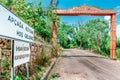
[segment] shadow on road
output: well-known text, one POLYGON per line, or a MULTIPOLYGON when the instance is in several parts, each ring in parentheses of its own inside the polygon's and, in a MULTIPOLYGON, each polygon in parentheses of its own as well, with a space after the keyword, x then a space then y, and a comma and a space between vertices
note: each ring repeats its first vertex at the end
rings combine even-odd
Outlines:
POLYGON ((86 55, 62 55, 61 57, 67 58, 72 57, 76 57, 80 58, 78 57, 83 58, 87 57, 92 58, 99 58, 108 59, 105 57, 96 56, 86 55))

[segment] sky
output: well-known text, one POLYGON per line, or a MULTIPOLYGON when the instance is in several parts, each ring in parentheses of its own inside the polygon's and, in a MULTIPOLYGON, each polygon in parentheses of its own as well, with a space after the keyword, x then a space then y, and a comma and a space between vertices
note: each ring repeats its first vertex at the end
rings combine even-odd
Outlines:
MULTIPOLYGON (((86 4, 90 6, 95 6, 102 9, 108 8, 109 9, 115 9, 116 11, 116 8, 118 12, 119 10, 119 15, 120 15, 120 4, 120 0, 59 0, 59 3, 57 8, 70 8, 74 6, 80 6, 84 4, 86 4)), ((83 21, 84 18, 84 21, 87 21, 87 17, 89 20, 89 18, 93 18, 97 16, 70 16, 72 17, 68 16, 62 16, 61 19, 62 17, 62 21, 70 23, 75 23, 79 21, 83 21)), ((42 0, 42 5, 43 7, 47 7, 50 3, 50 0, 42 0)), ((117 17, 118 21, 117 19, 118 22, 116 23, 120 23, 120 16, 119 16, 117 14, 118 19, 117 17)))
MULTIPOLYGON (((95 6, 102 9, 115 9, 117 12, 117 21, 116 19, 117 23, 116 21, 117 26, 116 30, 117 28, 117 36, 119 36, 120 38, 120 0, 59 0, 58 3, 57 9, 58 8, 63 8, 67 9, 72 7, 75 6, 80 6, 84 4, 87 4, 89 6, 95 6)), ((93 18, 96 18, 97 17, 98 19, 98 16, 88 16, 81 15, 79 16, 61 16, 61 20, 64 22, 71 24, 74 24, 78 22, 85 22, 93 18)), ((50 0, 42 0, 42 6, 46 8, 50 4, 50 0)), ((110 17, 106 16, 99 16, 101 18, 103 18, 109 21, 110 19, 110 17)))

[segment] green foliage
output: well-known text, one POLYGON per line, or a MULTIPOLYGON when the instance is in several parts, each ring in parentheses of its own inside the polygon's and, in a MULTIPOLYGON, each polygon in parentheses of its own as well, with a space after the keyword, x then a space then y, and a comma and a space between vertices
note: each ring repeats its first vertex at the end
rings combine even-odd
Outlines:
POLYGON ((26 76, 22 75, 18 75, 14 77, 14 80, 21 80, 26 78, 26 76))
POLYGON ((116 51, 116 55, 118 60, 120 60, 120 48, 117 48, 116 51))
POLYGON ((53 73, 50 77, 50 79, 48 80, 56 80, 54 79, 60 77, 61 76, 57 73, 53 73))
POLYGON ((69 43, 67 47, 72 48, 78 48, 78 46, 76 41, 70 41, 70 45, 69 43))
POLYGON ((1 78, 5 80, 10 80, 9 75, 11 74, 8 72, 3 73, 1 74, 1 78))
POLYGON ((117 59, 119 59, 120 61, 120 38, 117 38, 116 49, 116 53, 117 59))
POLYGON ((57 74, 52 74, 51 77, 53 79, 57 77, 57 74))
MULTIPOLYGON (((1 79, 10 80, 9 77, 10 73, 9 70, 5 70, 7 71, 2 72, 0 76, 3 78, 1 79)), ((0 60, 2 62, 0 62, 2 67, 7 68, 11 67, 10 66, 10 64, 11 62, 5 59, 6 60, 0 60)))
POLYGON ((5 67, 9 67, 10 66, 10 62, 6 60, 2 60, 1 63, 2 66, 5 67))
MULTIPOLYGON (((62 47, 67 48, 74 48, 80 46, 80 48, 85 49, 89 49, 94 51, 98 53, 100 53, 106 56, 109 56, 110 50, 110 38, 108 33, 109 31, 108 23, 107 21, 103 19, 100 19, 96 18, 98 19, 93 19, 85 23, 81 23, 77 24, 77 27, 76 25, 72 25, 72 28, 72 29, 73 30, 69 31, 70 27, 69 29, 65 29, 68 28, 67 26, 71 26, 71 25, 65 24, 65 22, 63 26, 63 24, 59 26, 58 39, 60 40, 59 42, 62 47), (71 41, 68 37, 69 33, 70 33, 74 36, 72 36, 72 40, 71 41), (67 25, 66 27, 65 25, 66 25, 67 25)), ((120 48, 119 44, 120 40, 117 41, 117 46, 119 46, 120 48)), ((119 56, 118 50, 117 52, 117 56, 119 56)))
POLYGON ((0 0, 1 3, 4 4, 9 7, 14 5, 16 0, 0 0))
POLYGON ((58 28, 58 41, 60 45, 64 48, 70 48, 70 45, 68 44, 72 43, 73 40, 70 40, 70 38, 68 36, 72 37, 73 35, 72 36, 73 32, 73 27, 70 25, 65 24, 67 23, 59 23, 58 28))
POLYGON ((98 53, 105 54, 103 55, 109 56, 110 47, 109 43, 110 45, 110 40, 108 32, 109 32, 109 26, 107 21, 103 19, 96 18, 96 19, 89 20, 88 22, 84 23, 79 23, 75 25, 69 25, 65 23, 60 23, 58 29, 58 36, 59 44, 64 48, 78 48, 76 47, 80 46, 80 48, 93 50, 98 53), (70 38, 68 37, 69 35, 70 37, 70 38))
MULTIPOLYGON (((48 53, 45 49, 43 49, 42 54, 38 56, 37 55, 37 60, 38 62, 37 63, 42 66, 46 66, 47 64, 45 63, 48 63, 50 58, 49 54, 48 53)), ((39 67, 38 69, 40 69, 39 67)))
POLYGON ((117 38, 117 40, 116 47, 119 48, 120 48, 120 38, 117 38))
POLYGON ((52 33, 52 24, 51 17, 48 15, 52 14, 52 12, 50 13, 48 8, 48 10, 44 10, 41 5, 41 3, 40 1, 38 5, 34 5, 34 3, 27 3, 26 5, 26 2, 18 1, 17 8, 16 7, 15 11, 18 15, 19 16, 31 26, 36 30, 34 31, 38 34, 36 35, 39 35, 45 40, 49 42, 50 42, 52 33))
POLYGON ((108 22, 106 20, 102 19, 93 19, 83 24, 79 24, 78 29, 78 30, 75 34, 75 38, 78 39, 76 40, 80 42, 80 47, 82 47, 86 49, 91 49, 95 51, 100 53, 105 52, 110 53, 108 52, 109 46, 108 48, 109 44, 109 37, 108 33, 109 31, 108 22))

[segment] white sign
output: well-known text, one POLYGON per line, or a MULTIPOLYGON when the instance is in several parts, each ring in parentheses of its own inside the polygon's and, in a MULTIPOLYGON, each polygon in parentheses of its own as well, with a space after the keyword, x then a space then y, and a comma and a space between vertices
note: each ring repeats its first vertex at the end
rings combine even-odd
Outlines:
POLYGON ((7 9, 3 6, 0 4, 0 36, 11 38, 16 39, 25 40, 23 41, 33 42, 34 40, 34 29, 30 27, 30 26, 25 23, 14 14, 7 9))
POLYGON ((29 43, 24 42, 20 41, 16 41, 15 39, 14 44, 14 60, 13 58, 14 63, 14 67, 15 67, 22 64, 26 63, 30 61, 30 47, 29 43))

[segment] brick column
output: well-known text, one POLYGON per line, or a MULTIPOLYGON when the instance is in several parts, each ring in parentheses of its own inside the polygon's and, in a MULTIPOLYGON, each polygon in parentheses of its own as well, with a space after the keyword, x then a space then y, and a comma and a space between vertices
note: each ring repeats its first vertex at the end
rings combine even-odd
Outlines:
POLYGON ((116 59, 116 14, 112 14, 111 16, 110 29, 110 58, 115 59, 116 59))
POLYGON ((56 55, 58 54, 57 41, 57 22, 55 21, 53 21, 53 26, 52 39, 54 51, 56 55))
POLYGON ((53 34, 53 39, 56 40, 57 38, 57 22, 55 21, 53 21, 53 32, 52 36, 53 34))

